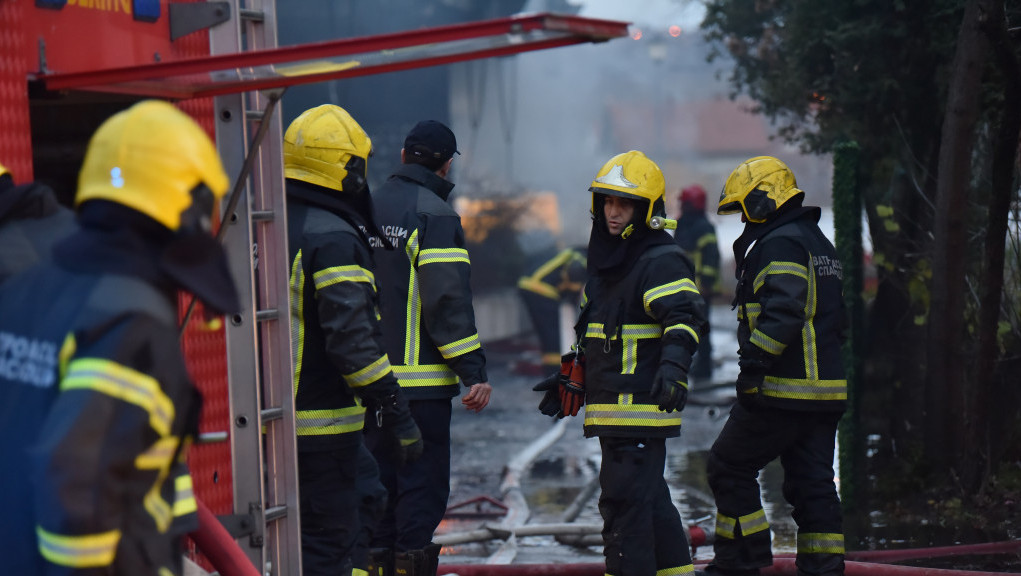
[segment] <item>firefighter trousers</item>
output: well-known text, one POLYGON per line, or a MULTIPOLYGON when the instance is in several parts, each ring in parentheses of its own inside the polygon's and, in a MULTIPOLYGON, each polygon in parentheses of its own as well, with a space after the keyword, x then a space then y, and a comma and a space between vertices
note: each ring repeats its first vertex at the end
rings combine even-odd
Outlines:
POLYGON ((834 481, 833 463, 836 427, 842 413, 783 410, 762 405, 757 399, 742 399, 732 409, 730 416, 711 449, 707 465, 708 480, 715 498, 717 517, 713 566, 719 574, 736 573, 772 565, 769 525, 760 499, 758 473, 773 460, 779 458, 784 472, 783 495, 793 507, 792 515, 798 527, 797 558, 799 576, 838 576, 844 573, 842 515, 834 481))
POLYGON ((373 535, 372 548, 389 548, 399 552, 424 549, 431 543, 434 532, 442 520, 446 510, 450 489, 450 425, 452 410, 450 399, 409 400, 409 409, 423 437, 423 453, 419 459, 398 468, 392 453, 388 451, 388 444, 380 437, 378 429, 368 428, 366 440, 379 465, 381 479, 389 494, 386 510, 373 535))
POLYGON ((601 491, 598 506, 604 522, 603 533, 606 574, 610 576, 653 576, 658 573, 684 573, 692 564, 686 533, 679 514, 673 503, 664 475, 666 451, 664 438, 634 438, 600 437, 602 460, 599 475, 601 491))
POLYGON ((518 290, 531 320, 535 333, 539 340, 544 376, 559 371, 562 351, 560 321, 560 302, 540 295, 528 290, 518 290))
POLYGON ((333 576, 350 572, 352 564, 352 555, 360 525, 356 485, 357 461, 360 446, 360 443, 329 451, 299 452, 298 460, 303 576, 333 576))

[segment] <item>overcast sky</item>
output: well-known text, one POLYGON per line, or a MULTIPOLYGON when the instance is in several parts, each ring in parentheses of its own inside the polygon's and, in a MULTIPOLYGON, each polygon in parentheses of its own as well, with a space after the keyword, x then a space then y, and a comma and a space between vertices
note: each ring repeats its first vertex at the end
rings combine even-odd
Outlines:
POLYGON ((682 27, 697 27, 704 13, 704 7, 701 0, 575 0, 571 3, 583 5, 581 16, 629 21, 635 26, 644 27, 678 25, 682 27))

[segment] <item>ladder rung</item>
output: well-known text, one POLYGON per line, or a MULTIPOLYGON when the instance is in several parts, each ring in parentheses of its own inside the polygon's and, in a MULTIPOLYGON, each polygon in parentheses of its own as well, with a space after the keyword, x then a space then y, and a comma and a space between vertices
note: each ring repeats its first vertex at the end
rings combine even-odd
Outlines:
POLYGON ((278 520, 287 516, 287 506, 274 506, 267 509, 265 515, 265 520, 267 523, 273 521, 278 520))
POLYGON ((246 119, 250 121, 261 121, 265 116, 264 110, 252 109, 247 109, 245 112, 246 119))
POLYGON ((266 309, 264 310, 260 310, 256 312, 256 321, 264 321, 273 320, 278 317, 278 309, 266 309))
POLYGON ((251 211, 251 219, 254 221, 270 221, 274 220, 275 216, 274 212, 270 210, 262 210, 258 211, 251 211))
POLYGON ((283 418, 283 407, 275 407, 261 410, 261 419, 263 424, 276 420, 283 418))
POLYGON ((228 432, 224 431, 216 431, 212 432, 200 433, 197 438, 197 444, 206 444, 222 442, 228 440, 229 436, 228 432))
POLYGON ((265 12, 260 10, 245 9, 241 9, 238 11, 240 19, 256 22, 265 22, 265 12))

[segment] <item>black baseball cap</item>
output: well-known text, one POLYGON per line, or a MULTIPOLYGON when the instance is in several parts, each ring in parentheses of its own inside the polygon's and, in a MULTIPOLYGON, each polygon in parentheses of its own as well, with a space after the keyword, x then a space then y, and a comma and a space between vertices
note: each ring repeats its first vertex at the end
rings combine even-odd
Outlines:
POLYGON ((460 154, 457 148, 456 139, 453 132, 441 122, 433 120, 425 120, 416 124, 406 136, 404 144, 405 152, 427 160, 432 164, 437 166, 450 159, 455 153, 460 154))

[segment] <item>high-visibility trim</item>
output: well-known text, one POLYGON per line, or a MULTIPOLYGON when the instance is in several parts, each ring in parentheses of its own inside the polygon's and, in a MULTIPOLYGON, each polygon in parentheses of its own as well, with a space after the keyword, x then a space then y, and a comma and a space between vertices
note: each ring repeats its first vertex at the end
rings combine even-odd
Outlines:
POLYGON ((371 364, 353 373, 342 375, 345 381, 351 388, 361 388, 371 384, 391 373, 391 366, 387 355, 385 354, 371 364))
POLYGON ((837 533, 799 533, 797 537, 797 550, 798 554, 809 553, 845 554, 844 539, 843 534, 837 533))
POLYGON ((557 288, 534 277, 526 277, 519 279, 517 284, 518 288, 535 293, 546 298, 553 300, 559 300, 560 296, 557 288))
POLYGON ((659 338, 662 336, 662 327, 658 324, 625 324, 621 326, 622 352, 622 374, 634 374, 636 369, 638 356, 638 343, 640 339, 659 338))
POLYGON ((605 326, 601 323, 589 323, 586 327, 586 331, 584 335, 585 338, 593 338, 604 339, 607 337, 603 332, 605 326))
POLYGON ((291 339, 294 344, 292 355, 294 363, 293 395, 297 395, 303 363, 304 341, 304 303, 303 294, 305 282, 302 260, 302 251, 299 249, 292 264, 289 282, 290 289, 291 327, 291 339))
POLYGON ((745 314, 747 311, 747 319, 750 330, 754 331, 756 327, 758 317, 761 313, 761 304, 757 303, 749 303, 738 306, 737 311, 738 320, 745 320, 745 314))
POLYGON ((777 356, 781 355, 786 350, 787 345, 772 338, 760 330, 755 329, 750 335, 749 342, 757 346, 772 355, 777 356))
POLYGON ((541 357, 541 363, 545 365, 560 365, 562 356, 559 352, 550 352, 548 353, 543 353, 541 357))
POLYGON ((466 249, 458 248, 439 248, 435 249, 427 249, 421 250, 418 260, 419 266, 437 263, 454 263, 458 262, 470 265, 469 255, 466 249))
POLYGON ((646 313, 652 316, 652 312, 650 306, 652 302, 659 298, 681 292, 692 292, 699 294, 698 289, 693 281, 688 278, 683 278, 663 285, 652 288, 644 293, 643 298, 643 304, 646 313))
POLYGON ((436 347, 446 361, 480 348, 481 346, 477 332, 469 336, 448 344, 436 347))
POLYGON ((696 244, 697 249, 700 250, 710 245, 714 245, 718 242, 715 233, 710 232, 702 235, 697 239, 696 244))
POLYGON ((732 517, 727 516, 717 512, 715 530, 716 536, 728 539, 734 539, 737 525, 737 519, 732 517))
POLYGON ((764 284, 766 276, 774 274, 790 274, 802 278, 807 282, 809 279, 808 269, 803 265, 795 262, 770 262, 762 269, 756 277, 753 283, 753 292, 757 293, 764 284))
POLYGON ((183 474, 175 478, 175 496, 173 508, 173 517, 179 517, 184 516, 192 513, 197 512, 197 502, 194 495, 193 488, 193 481, 190 474, 183 474))
POLYGON ((368 576, 369 574, 370 573, 365 570, 357 568, 352 568, 351 575, 352 576, 368 576))
POLYGON ((79 569, 104 567, 113 564, 116 550, 122 535, 120 529, 96 534, 73 536, 56 534, 48 531, 40 526, 36 526, 37 539, 40 553, 49 562, 62 566, 79 569))
POLYGON ((748 515, 740 516, 737 520, 743 536, 747 536, 764 530, 768 530, 769 525, 764 509, 760 509, 748 515))
POLYGON ((61 381, 60 389, 64 391, 77 389, 82 390, 92 390, 122 401, 138 406, 149 414, 149 423, 159 436, 168 436, 175 414, 174 405, 170 398, 163 392, 157 380, 150 376, 110 360, 98 358, 79 358, 69 363, 67 376, 61 381))
POLYGON ((814 326, 817 304, 817 281, 813 256, 809 252, 808 259, 811 270, 808 276, 808 286, 804 314, 806 319, 802 331, 803 352, 806 378, 813 381, 819 377, 818 356, 816 345, 816 336, 814 326))
POLYGON ((327 268, 313 273, 313 279, 316 290, 321 290, 338 283, 347 281, 369 283, 375 291, 374 273, 358 265, 345 265, 327 268))
POLYGON ((762 387, 762 394, 778 398, 808 400, 847 400, 847 380, 816 380, 783 378, 766 375, 762 387))
POLYGON ((417 269, 419 253, 419 242, 418 231, 416 228, 411 234, 405 248, 406 254, 410 263, 409 270, 408 299, 406 313, 404 365, 414 365, 418 364, 420 349, 420 337, 422 304, 419 289, 417 269))
POLYGON ((363 429, 365 408, 357 405, 338 409, 310 410, 296 410, 296 431, 298 436, 336 435, 358 431, 363 429))
POLYGON ((635 404, 624 405, 620 404, 590 404, 585 406, 585 414, 584 425, 589 426, 617 426, 640 427, 653 427, 657 428, 678 426, 682 425, 680 412, 662 412, 655 405, 635 404))
POLYGON ((398 378, 401 386, 406 387, 449 386, 458 386, 458 377, 446 364, 437 364, 435 365, 420 365, 406 366, 396 365, 392 367, 395 374, 398 378))
POLYGON ((680 323, 682 324, 677 324, 666 327, 663 331, 664 335, 674 330, 682 330, 688 333, 693 339, 696 344, 699 343, 700 338, 695 330, 690 326, 686 324, 680 323))
POLYGON ((675 576, 687 574, 693 574, 695 570, 693 564, 688 564, 686 565, 662 569, 658 569, 655 573, 656 576, 675 576))
POLYGON ((143 498, 143 507, 153 519, 159 533, 165 533, 172 521, 174 515, 173 506, 164 499, 162 493, 163 484, 169 474, 173 458, 178 449, 179 439, 174 436, 168 436, 158 440, 144 452, 137 456, 134 463, 138 470, 155 470, 158 476, 143 498))
POLYGON ((77 349, 77 345, 74 333, 72 332, 67 334, 58 354, 58 372, 61 380, 65 379, 69 364, 77 349))

